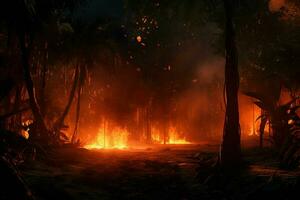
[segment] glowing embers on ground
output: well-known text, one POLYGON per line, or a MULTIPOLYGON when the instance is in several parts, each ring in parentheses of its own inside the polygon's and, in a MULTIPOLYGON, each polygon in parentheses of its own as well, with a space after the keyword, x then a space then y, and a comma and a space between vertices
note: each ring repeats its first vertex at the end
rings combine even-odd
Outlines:
POLYGON ((158 131, 160 130, 152 126, 151 131, 151 137, 154 144, 191 144, 191 142, 187 141, 184 135, 179 133, 175 127, 169 127, 165 133, 163 132, 165 131, 158 131))
POLYGON ((92 149, 124 149, 128 147, 128 140, 129 132, 124 128, 117 127, 109 128, 106 126, 102 126, 99 130, 97 134, 96 139, 92 143, 85 146, 85 148, 92 149))

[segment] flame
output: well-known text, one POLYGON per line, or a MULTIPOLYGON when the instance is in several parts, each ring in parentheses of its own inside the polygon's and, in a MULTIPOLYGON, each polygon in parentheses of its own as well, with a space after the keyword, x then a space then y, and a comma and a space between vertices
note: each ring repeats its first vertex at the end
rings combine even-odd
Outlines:
POLYGON ((260 120, 256 120, 261 116, 261 111, 258 107, 253 105, 252 114, 251 112, 252 116, 250 117, 249 115, 249 123, 248 127, 250 127, 248 134, 248 136, 258 136, 259 134, 259 132, 260 120))
POLYGON ((191 142, 187 141, 183 134, 180 134, 176 128, 172 126, 170 127, 169 127, 167 132, 166 135, 162 134, 156 127, 152 127, 151 130, 151 136, 153 143, 160 144, 191 144, 191 142))
POLYGON ((106 127, 101 127, 98 132, 96 138, 94 142, 85 146, 85 148, 90 149, 124 149, 128 147, 128 136, 129 134, 127 130, 123 128, 117 127, 112 128, 111 130, 107 130, 106 127))
POLYGON ((26 127, 26 129, 22 129, 20 134, 22 134, 20 135, 26 139, 28 139, 30 135, 29 134, 29 127, 28 126, 33 123, 33 120, 29 119, 22 122, 22 124, 23 127, 26 127))
MULTIPOLYGON (((261 119, 258 118, 261 116, 261 109, 256 106, 254 106, 252 112, 251 110, 251 115, 253 116, 248 116, 248 126, 247 124, 248 129, 246 130, 246 134, 249 136, 259 136, 259 131, 260 127, 261 119)), ((264 131, 265 133, 269 133, 269 124, 268 122, 265 126, 265 130, 264 131)))
POLYGON ((169 133, 169 139, 168 143, 171 144, 189 144, 191 143, 187 141, 185 137, 180 135, 176 129, 177 128, 171 127, 170 126, 169 133))
POLYGON ((160 132, 159 129, 158 129, 155 127, 151 127, 151 139, 153 142, 154 143, 163 144, 163 137, 160 136, 160 132))
MULTIPOLYGON (((114 123, 110 122, 104 119, 103 122, 98 131, 95 138, 91 142, 84 146, 84 148, 91 149, 127 149, 133 141, 129 141, 130 133, 127 128, 123 128, 114 123)), ((164 135, 162 130, 156 126, 151 126, 151 142, 154 144, 192 144, 185 139, 184 134, 180 133, 176 128, 172 126, 168 127, 164 135)), ((146 142, 146 138, 141 139, 146 142)))
POLYGON ((142 41, 142 37, 141 36, 137 36, 136 39, 138 43, 141 43, 142 41))

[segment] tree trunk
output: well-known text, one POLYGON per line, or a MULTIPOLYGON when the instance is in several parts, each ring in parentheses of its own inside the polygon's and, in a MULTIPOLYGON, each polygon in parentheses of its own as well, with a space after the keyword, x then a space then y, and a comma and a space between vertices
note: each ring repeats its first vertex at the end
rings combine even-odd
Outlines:
POLYGON ((76 115, 75 126, 73 134, 71 140, 72 144, 73 143, 77 142, 75 141, 78 133, 78 128, 80 116, 80 110, 81 96, 84 83, 86 74, 86 70, 84 65, 81 65, 80 70, 79 82, 77 94, 77 98, 76 115))
MULTIPOLYGON (((14 117, 11 118, 10 125, 10 130, 13 130, 15 132, 19 132, 19 128, 18 127, 21 123, 22 125, 22 118, 21 113, 16 114, 14 117)), ((15 91, 14 100, 13 111, 15 111, 19 109, 20 108, 21 100, 21 91, 22 89, 19 84, 17 86, 16 84, 15 91)))
MULTIPOLYGON (((66 106, 61 116, 54 124, 54 129, 57 134, 58 132, 63 125, 64 124, 64 120, 67 115, 68 114, 72 104, 75 94, 79 79, 79 68, 77 65, 75 72, 75 74, 73 84, 70 93, 68 101, 66 106)), ((55 136, 60 136, 58 135, 57 135, 55 136)))
POLYGON ((33 81, 30 73, 29 56, 29 51, 27 46, 26 48, 26 38, 25 40, 26 35, 24 31, 19 31, 19 41, 20 45, 22 62, 23 68, 24 77, 27 90, 29 97, 30 106, 32 110, 33 115, 36 121, 37 127, 38 127, 37 134, 41 134, 40 132, 45 133, 43 134, 47 133, 47 129, 42 115, 35 96, 33 81))
POLYGON ((47 42, 45 42, 45 53, 42 65, 43 65, 41 71, 42 69, 41 76, 41 83, 39 100, 40 103, 41 113, 44 118, 46 111, 46 106, 45 97, 46 81, 47 65, 48 52, 47 51, 47 42))
POLYGON ((76 143, 76 138, 78 134, 78 130, 80 115, 80 104, 81 90, 81 86, 79 85, 77 94, 77 98, 76 113, 75 125, 73 134, 71 139, 71 143, 74 143, 72 144, 76 143))
POLYGON ((148 144, 151 144, 152 140, 151 135, 151 129, 150 114, 150 105, 147 105, 146 108, 146 114, 145 118, 146 122, 146 139, 148 144))
POLYGON ((167 141, 167 132, 166 125, 164 122, 163 127, 163 144, 165 145, 167 141))
MULTIPOLYGON (((267 118, 265 117, 261 117, 260 127, 259 130, 260 142, 259 146, 260 144, 260 148, 263 148, 263 144, 264 134, 265 127, 267 122, 267 118)), ((261 110, 261 115, 264 115, 264 112, 265 111, 261 110)))
POLYGON ((223 135, 223 139, 221 147, 220 158, 220 163, 222 168, 226 169, 231 170, 239 166, 241 162, 240 130, 239 120, 238 99, 239 80, 238 65, 238 59, 237 50, 235 42, 235 36, 233 22, 233 4, 234 0, 224 0, 224 5, 226 18, 225 41, 226 54, 225 75, 225 83, 226 105, 226 110, 224 126, 223 135))

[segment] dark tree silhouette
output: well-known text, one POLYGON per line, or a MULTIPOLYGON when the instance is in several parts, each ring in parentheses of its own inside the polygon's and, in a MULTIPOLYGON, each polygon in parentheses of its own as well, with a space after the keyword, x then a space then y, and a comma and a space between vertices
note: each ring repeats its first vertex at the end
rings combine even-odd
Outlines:
POLYGON ((239 118, 238 101, 239 80, 238 65, 238 57, 237 50, 235 42, 235 35, 233 21, 233 12, 234 0, 224 0, 224 5, 226 18, 225 39, 226 58, 225 71, 225 84, 226 106, 226 110, 224 126, 223 133, 223 139, 221 147, 220 158, 220 163, 223 168, 228 169, 232 169, 240 165, 241 159, 240 132, 239 118))
MULTIPOLYGON (((59 119, 55 122, 54 128, 56 132, 58 132, 64 124, 64 120, 69 112, 76 92, 76 87, 77 89, 79 79, 80 69, 79 65, 77 65, 75 71, 74 79, 72 87, 70 93, 69 98, 67 102, 66 106, 62 114, 59 119)), ((56 135, 59 136, 59 135, 60 134, 56 135)))
POLYGON ((26 33, 24 29, 20 29, 19 32, 19 37, 20 47, 22 55, 22 61, 24 77, 25 82, 29 97, 30 106, 32 110, 33 115, 36 121, 39 132, 43 132, 43 133, 47 132, 47 130, 42 114, 36 99, 33 82, 30 72, 29 55, 29 51, 27 47, 26 48, 26 44, 28 41, 26 43, 26 33))
MULTIPOLYGON (((259 130, 260 142, 259 144, 260 148, 263 148, 263 144, 264 134, 265 127, 267 123, 268 119, 265 117, 261 117, 261 120, 259 130)), ((265 114, 263 110, 261 110, 261 116, 265 115, 265 114)))

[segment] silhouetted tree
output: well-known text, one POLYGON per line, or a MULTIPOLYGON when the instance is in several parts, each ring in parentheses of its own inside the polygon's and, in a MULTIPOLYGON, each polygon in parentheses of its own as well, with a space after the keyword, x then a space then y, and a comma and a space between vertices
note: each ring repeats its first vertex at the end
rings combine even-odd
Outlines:
POLYGON ((224 122, 223 138, 220 155, 220 163, 223 168, 227 169, 231 169, 239 166, 241 162, 240 130, 239 120, 238 99, 239 82, 238 61, 238 57, 237 50, 235 42, 235 34, 233 22, 234 0, 224 0, 224 5, 226 18, 225 39, 226 60, 225 69, 225 85, 226 105, 225 124, 224 122))

